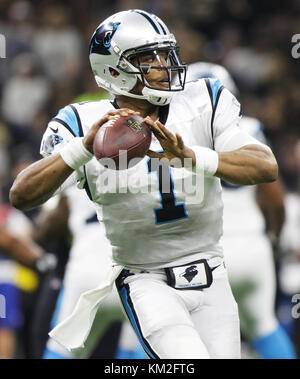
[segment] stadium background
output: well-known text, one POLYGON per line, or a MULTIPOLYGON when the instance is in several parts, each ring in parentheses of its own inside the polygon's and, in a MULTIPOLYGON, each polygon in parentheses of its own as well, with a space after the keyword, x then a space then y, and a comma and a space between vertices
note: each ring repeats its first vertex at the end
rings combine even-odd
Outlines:
MULTIPOLYGON (((8 202, 8 191, 15 175, 25 163, 39 158, 39 144, 47 123, 62 107, 79 99, 94 99, 104 95, 96 86, 88 62, 88 45, 90 36, 98 24, 109 15, 120 10, 139 8, 156 14, 163 19, 174 33, 181 47, 181 57, 185 62, 208 61, 222 64, 232 73, 240 92, 238 97, 246 114, 260 119, 264 125, 266 135, 276 155, 287 194, 299 195, 300 149, 300 79, 299 60, 292 57, 292 36, 300 32, 300 0, 277 1, 251 0, 141 0, 79 1, 75 0, 57 1, 22 1, 0 0, 0 33, 6 37, 6 59, 0 59, 0 178, 3 205, 8 202)), ((39 355, 32 349, 38 337, 32 321, 40 300, 38 294, 44 279, 25 273, 21 284, 25 322, 19 333, 18 357, 29 358, 39 355)), ((282 284, 279 276, 277 309, 280 319, 294 339, 295 345, 299 346, 298 322, 291 318, 291 297, 300 291, 300 284, 290 293, 281 287, 290 288, 288 284, 282 284)), ((287 258, 297 266, 300 259, 300 244, 291 251, 282 251, 275 256, 278 270, 287 258)), ((51 243, 47 248, 59 253, 60 264, 63 268, 67 256, 68 244, 60 240, 51 243)), ((38 211, 27 214, 34 223, 38 211)), ((63 269, 57 275, 62 276, 63 269)))

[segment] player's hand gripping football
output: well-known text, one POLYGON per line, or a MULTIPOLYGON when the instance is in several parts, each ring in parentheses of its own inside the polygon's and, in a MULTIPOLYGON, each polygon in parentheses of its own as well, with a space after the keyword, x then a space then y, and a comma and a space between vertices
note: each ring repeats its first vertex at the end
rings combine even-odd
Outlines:
POLYGON ((121 108, 123 109, 112 110, 107 112, 100 120, 93 124, 93 125, 83 139, 83 144, 86 149, 92 153, 93 153, 93 143, 95 136, 97 132, 100 128, 103 125, 108 121, 114 119, 117 115, 126 117, 130 115, 140 115, 140 112, 136 112, 130 109, 126 108, 121 108))
POLYGON ((161 152, 155 152, 151 150, 148 151, 147 155, 151 158, 165 159, 171 163, 172 166, 177 166, 170 162, 176 158, 180 159, 182 168, 184 164, 184 159, 192 159, 192 163, 193 167, 196 163, 196 160, 194 152, 184 144, 182 137, 177 133, 174 135, 159 121, 154 122, 150 117, 146 117, 144 121, 149 125, 152 131, 160 143, 164 151, 160 153, 161 152))

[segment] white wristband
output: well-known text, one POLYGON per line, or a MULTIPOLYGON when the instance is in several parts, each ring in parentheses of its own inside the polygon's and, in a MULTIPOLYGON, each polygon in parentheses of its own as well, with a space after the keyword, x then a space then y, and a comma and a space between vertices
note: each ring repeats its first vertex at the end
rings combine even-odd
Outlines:
POLYGON ((212 176, 216 173, 218 168, 219 162, 219 157, 217 152, 211 149, 205 147, 195 146, 190 148, 194 151, 196 158, 196 165, 193 169, 198 173, 204 173, 205 175, 212 176))
POLYGON ((62 158, 68 166, 75 170, 84 165, 88 162, 93 158, 93 154, 86 149, 83 144, 83 138, 81 137, 76 137, 70 141, 66 146, 62 148, 59 152, 62 158))

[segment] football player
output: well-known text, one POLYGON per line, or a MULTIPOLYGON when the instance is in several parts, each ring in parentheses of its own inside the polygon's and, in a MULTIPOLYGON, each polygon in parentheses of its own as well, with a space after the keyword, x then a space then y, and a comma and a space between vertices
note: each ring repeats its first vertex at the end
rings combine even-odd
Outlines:
POLYGON ((89 49, 91 65, 97 84, 114 95, 113 101, 100 101, 68 105, 50 122, 43 139, 41 149, 44 158, 26 169, 17 177, 10 191, 11 202, 16 208, 27 209, 40 205, 71 182, 78 181, 79 187, 85 190, 97 209, 98 217, 104 223, 107 236, 113 248, 113 259, 116 264, 100 286, 81 297, 72 315, 54 329, 50 335, 70 349, 82 346, 100 301, 110 290, 115 279, 124 309, 145 351, 150 358, 196 359, 203 358, 240 358, 240 339, 238 310, 229 285, 220 239, 222 234, 222 204, 220 178, 241 186, 276 181, 278 173, 277 162, 270 148, 238 128, 241 112, 240 102, 217 80, 201 80, 185 85, 186 66, 181 62, 175 37, 159 17, 140 10, 129 10, 114 14, 99 25, 92 38, 89 49), (101 165, 93 155, 94 136, 103 124, 116 117, 140 114, 152 129, 154 136, 148 155, 132 168, 121 171, 112 170, 101 165), (136 185, 133 192, 129 183, 136 185), (187 181, 196 185, 186 186, 187 181))
MULTIPOLYGON (((261 358, 270 359, 288 359, 295 358, 294 349, 288 336, 279 324, 275 314, 275 306, 276 278, 271 241, 279 240, 280 234, 284 221, 284 196, 281 182, 277 180, 276 182, 254 186, 236 186, 226 182, 222 182, 223 191, 224 213, 223 223, 224 231, 222 242, 231 285, 236 299, 239 305, 241 326, 242 331, 261 358), (266 224, 263 214, 265 214, 268 227, 268 234, 273 237, 268 239, 266 224)), ((187 81, 203 78, 218 78, 226 88, 236 95, 238 91, 236 86, 228 71, 220 65, 203 62, 199 62, 189 65, 187 77, 187 81)), ((265 139, 261 122, 255 118, 243 116, 239 125, 241 129, 265 143, 265 139)))

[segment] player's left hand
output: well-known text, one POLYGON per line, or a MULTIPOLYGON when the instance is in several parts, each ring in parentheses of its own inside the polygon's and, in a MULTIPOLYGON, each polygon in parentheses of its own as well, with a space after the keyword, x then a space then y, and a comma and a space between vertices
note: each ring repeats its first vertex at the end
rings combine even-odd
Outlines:
POLYGON ((177 133, 174 135, 159 121, 154 122, 150 117, 146 117, 144 120, 150 127, 155 136, 160 143, 164 151, 160 153, 149 150, 146 154, 151 158, 165 159, 170 162, 169 164, 173 166, 172 159, 174 163, 174 158, 179 158, 181 162, 181 168, 184 164, 184 159, 192 159, 192 165, 195 165, 196 161, 195 155, 193 151, 185 145, 181 136, 177 133))

